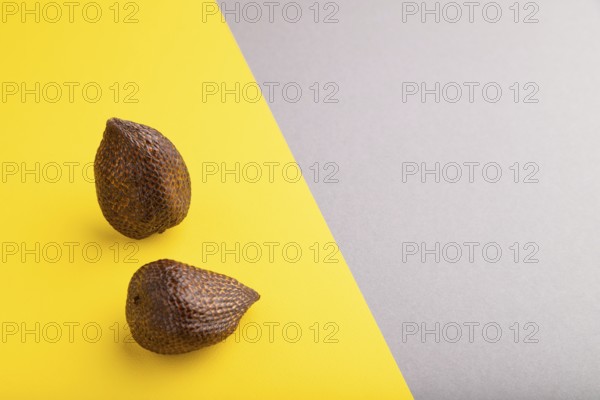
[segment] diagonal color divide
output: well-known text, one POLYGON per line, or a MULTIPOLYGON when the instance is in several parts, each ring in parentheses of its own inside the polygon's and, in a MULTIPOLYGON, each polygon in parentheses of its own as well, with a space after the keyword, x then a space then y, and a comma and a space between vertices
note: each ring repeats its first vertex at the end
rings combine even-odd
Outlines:
POLYGON ((176 6, 157 2, 133 7, 118 3, 118 16, 112 2, 99 2, 103 16, 95 23, 84 19, 76 12, 72 23, 65 17, 57 22, 11 19, 0 25, 0 34, 5 62, 1 67, 3 83, 0 153, 2 164, 2 268, 0 272, 1 330, 0 357, 1 397, 91 398, 282 398, 412 398, 408 389, 303 179, 295 183, 283 166, 295 161, 264 100, 235 102, 235 96, 202 98, 211 83, 246 84, 254 79, 227 26, 216 17, 202 22, 202 2, 187 1, 176 6), (231 275, 263 295, 242 320, 240 329, 224 343, 194 353, 171 357, 155 355, 132 343, 125 325, 124 310, 127 284, 134 271, 141 265, 160 258, 171 258, 231 275), (136 243, 112 230, 99 212, 90 167, 107 118, 115 116, 155 126, 175 143, 186 161, 192 178, 192 207, 187 219, 175 229, 136 243), (257 163, 269 176, 255 181, 257 163), (241 178, 234 173, 222 174, 223 169, 234 169, 239 162, 241 178))

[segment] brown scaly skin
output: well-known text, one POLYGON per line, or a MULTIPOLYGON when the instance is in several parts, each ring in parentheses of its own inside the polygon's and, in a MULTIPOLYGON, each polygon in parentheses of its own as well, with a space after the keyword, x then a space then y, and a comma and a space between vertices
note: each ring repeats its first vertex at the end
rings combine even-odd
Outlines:
POLYGON ((159 260, 143 266, 134 274, 129 284, 126 307, 126 318, 134 340, 145 349, 162 354, 176 354, 189 352, 220 342, 234 332, 244 314, 260 297, 257 292, 228 276, 198 268, 172 260, 159 260))
POLYGON ((128 121, 113 118, 107 121, 106 129, 95 159, 94 169, 97 197, 103 214, 112 227, 127 237, 141 239, 156 233, 162 233, 167 229, 179 224, 186 216, 190 205, 191 195, 191 182, 185 162, 173 144, 157 130, 147 126, 128 121))

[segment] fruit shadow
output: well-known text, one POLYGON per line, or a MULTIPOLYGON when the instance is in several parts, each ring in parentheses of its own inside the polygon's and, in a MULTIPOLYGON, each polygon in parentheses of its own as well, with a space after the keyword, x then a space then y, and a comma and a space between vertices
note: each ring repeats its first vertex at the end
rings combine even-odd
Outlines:
POLYGON ((142 372, 147 375, 151 376, 155 374, 158 376, 164 376, 164 372, 167 370, 171 373, 176 373, 180 370, 182 372, 187 371, 191 368, 202 368, 207 362, 211 354, 214 354, 216 346, 208 347, 191 352, 182 354, 170 355, 157 354, 143 348, 130 338, 120 342, 116 347, 119 357, 127 368, 136 372, 142 372))
POLYGON ((86 236, 100 242, 111 243, 119 242, 150 243, 164 241, 167 237, 172 240, 182 240, 186 238, 185 231, 176 227, 171 228, 161 233, 156 233, 144 239, 136 239, 130 238, 120 233, 104 220, 93 219, 88 219, 84 221, 82 220, 78 222, 86 236))
POLYGON ((109 225, 106 221, 95 218, 88 218, 86 219, 80 219, 78 223, 79 223, 86 237, 93 238, 94 241, 108 243, 122 242, 124 241, 131 240, 117 231, 109 225))

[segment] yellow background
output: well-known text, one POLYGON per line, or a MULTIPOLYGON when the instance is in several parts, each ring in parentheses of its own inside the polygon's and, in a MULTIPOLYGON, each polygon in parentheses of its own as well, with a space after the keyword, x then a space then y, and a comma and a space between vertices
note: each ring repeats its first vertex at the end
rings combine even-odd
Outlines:
MULTIPOLYGON (((316 241, 320 246, 334 241, 304 181, 289 183, 276 174, 275 182, 221 182, 218 176, 202 181, 202 163, 294 162, 292 156, 265 102, 202 100, 202 82, 249 83, 254 79, 226 24, 215 15, 202 22, 202 2, 139 2, 138 23, 114 23, 111 2, 99 2, 104 13, 98 23, 86 23, 77 7, 71 24, 65 14, 58 23, 34 22, 32 15, 22 24, 19 13, 0 23, 0 82, 26 83, 29 89, 52 82, 79 82, 72 104, 63 85, 63 96, 56 104, 30 96, 9 96, 0 100, 0 157, 4 174, 0 183, 2 263, 0 274, 0 398, 96 399, 281 398, 295 399, 318 398, 412 398, 341 254, 337 254, 338 263, 323 263, 324 251, 316 263, 308 249, 316 241), (249 339, 231 337, 224 343, 193 353, 177 356, 161 356, 148 352, 126 338, 124 309, 128 281, 140 265, 162 258, 170 258, 233 276, 259 292, 262 297, 243 318, 242 325, 256 323, 262 327, 262 337, 254 344, 254 330, 248 330, 249 339), (83 166, 93 161, 107 119, 114 116, 153 126, 172 140, 186 160, 192 179, 192 205, 187 219, 177 227, 137 243, 117 233, 103 218, 97 203, 94 185, 85 177, 83 166), (216 255, 202 263, 202 243, 298 242, 305 253, 298 263, 284 262, 279 252, 275 262, 236 263, 230 255, 223 263, 216 255), (104 92, 96 104, 82 98, 81 87, 88 82, 96 82, 104 92), (295 344, 283 337, 281 326, 293 322, 302 328, 302 337, 295 344), (137 103, 123 103, 124 85, 130 81, 138 86, 137 103), (328 321, 340 329, 331 337, 336 343, 326 343, 328 321), (265 323, 279 323, 271 344, 265 323), (63 252, 56 263, 52 252, 49 243, 57 243, 63 252), (110 88, 116 81, 122 90, 116 103, 110 88), (35 173, 22 175, 23 166, 32 170, 39 163, 39 183, 35 173), (53 184, 55 163, 62 165, 60 179, 53 184), (98 262, 89 262, 98 246, 103 253, 98 262), (70 261, 65 242, 77 243, 70 261), (65 162, 75 163, 71 183, 65 162), (87 258, 81 253, 84 245, 93 246, 87 258), (314 324, 319 323, 319 336, 315 344, 314 324), (61 337, 56 341, 56 325, 62 328, 61 337), (73 341, 69 336, 68 322, 73 324, 73 341), (125 258, 134 249, 134 262, 125 258), (96 326, 102 329, 96 342, 96 326)), ((134 9, 120 2, 121 19, 134 9)))

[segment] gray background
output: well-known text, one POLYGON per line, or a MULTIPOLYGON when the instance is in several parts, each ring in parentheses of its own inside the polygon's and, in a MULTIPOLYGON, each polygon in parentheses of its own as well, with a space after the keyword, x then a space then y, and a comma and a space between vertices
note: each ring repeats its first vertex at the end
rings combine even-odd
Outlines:
MULTIPOLYGON (((596 1, 539 1, 536 24, 513 23, 512 1, 499 2, 504 15, 498 23, 485 22, 478 7, 470 24, 466 15, 457 23, 421 21, 418 14, 403 22, 401 1, 338 1, 337 24, 314 23, 310 2, 302 2, 303 18, 297 23, 286 22, 277 11, 271 24, 265 14, 257 23, 230 15, 227 20, 258 82, 296 82, 304 89, 300 102, 286 102, 279 93, 269 105, 300 166, 329 162, 338 164, 337 183, 314 182, 312 172, 306 176, 312 191, 416 399, 599 399, 600 393, 599 252, 597 237, 600 223, 599 197, 600 89, 600 4, 596 1), (402 82, 456 82, 497 82, 504 91, 498 103, 487 103, 477 90, 473 104, 464 97, 456 103, 402 99, 402 82), (473 184, 465 176, 457 183, 421 181, 418 175, 403 182, 402 169, 405 162, 429 163, 497 162, 502 168, 502 177, 498 183, 487 183, 478 168, 473 184), (402 242, 449 243, 480 242, 498 242, 504 254, 498 263, 485 262, 479 246, 472 264, 465 255, 456 263, 413 256, 402 262, 402 242), (410 322, 432 328, 454 322, 462 326, 462 338, 451 344, 456 332, 450 329, 436 341, 435 335, 401 337, 410 322), (314 102, 309 87, 314 82, 336 82, 338 103, 314 102), (514 183, 511 164, 533 162, 539 166, 538 183, 514 183), (539 86, 538 103, 513 102, 512 83, 534 82, 539 86), (510 246, 513 242, 537 244, 539 263, 523 263, 524 249, 515 264, 510 246), (503 329, 498 343, 488 343, 485 338, 495 338, 494 329, 484 338, 481 327, 493 321, 503 329), (524 343, 527 321, 538 325, 537 343, 524 343), (480 323, 471 344, 465 322, 480 323), (516 344, 510 325, 520 322, 520 336, 516 344)), ((228 9, 234 9, 235 1, 224 1, 228 9)))

